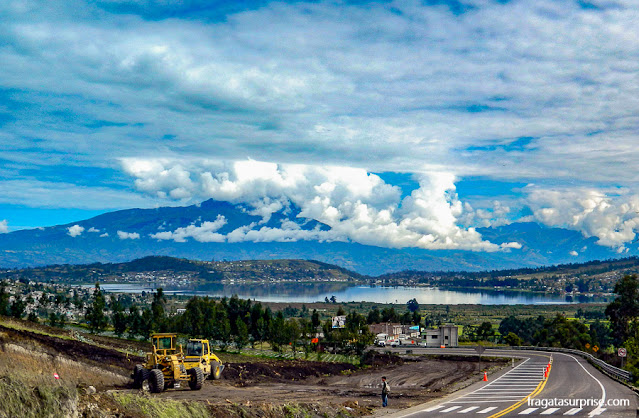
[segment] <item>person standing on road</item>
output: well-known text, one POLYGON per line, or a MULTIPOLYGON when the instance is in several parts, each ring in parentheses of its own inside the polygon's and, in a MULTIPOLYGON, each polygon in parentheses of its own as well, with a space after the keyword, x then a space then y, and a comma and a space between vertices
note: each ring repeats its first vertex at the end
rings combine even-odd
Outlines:
POLYGON ((385 375, 382 378, 382 391, 381 395, 382 399, 382 405, 383 407, 387 407, 388 399, 388 394, 390 391, 390 386, 387 384, 385 375))

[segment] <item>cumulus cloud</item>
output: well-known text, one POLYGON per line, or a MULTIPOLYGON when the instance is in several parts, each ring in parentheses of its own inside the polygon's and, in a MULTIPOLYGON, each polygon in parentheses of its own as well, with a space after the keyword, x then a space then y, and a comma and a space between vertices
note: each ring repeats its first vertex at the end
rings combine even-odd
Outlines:
POLYGON ((0 222, 0 233, 8 233, 9 231, 8 225, 8 221, 5 219, 1 221, 0 222))
POLYGON ((96 227, 92 227, 88 229, 87 232, 95 233, 99 233, 100 231, 101 230, 94 228, 96 227))
POLYGON ((186 242, 186 238, 192 238, 200 242, 224 242, 225 238, 224 236, 216 232, 228 222, 223 215, 218 215, 215 221, 206 221, 197 226, 193 224, 183 228, 179 228, 174 231, 165 231, 149 235, 153 238, 160 240, 172 240, 176 242, 186 242))
POLYGON ((127 232, 118 230, 117 233, 118 237, 122 240, 129 239, 133 240, 138 239, 140 239, 140 234, 136 232, 130 233, 132 232, 127 232))
POLYGON ((573 250, 574 251, 570 251, 569 254, 572 256, 577 256, 579 255, 578 252, 573 250))
POLYGON ((106 232, 102 234, 101 233, 100 237, 108 237, 109 235, 110 234, 106 232))
POLYGON ((537 221, 549 226, 567 227, 581 231, 587 237, 598 237, 598 244, 611 247, 623 247, 623 244, 631 242, 635 239, 637 227, 639 227, 639 195, 631 194, 625 189, 601 190, 589 188, 564 188, 546 189, 533 186, 527 187, 528 196, 527 201, 537 221))
MULTIPOLYGON (((316 220, 329 226, 330 233, 318 230, 306 231, 292 225, 285 225, 278 229, 245 227, 229 233, 227 239, 232 242, 236 240, 347 239, 363 244, 397 248, 410 247, 433 249, 464 249, 488 251, 500 250, 500 246, 484 241, 474 228, 465 229, 458 226, 458 218, 463 214, 463 206, 455 192, 455 176, 449 173, 431 173, 418 176, 419 187, 402 200, 399 188, 383 181, 379 176, 357 168, 292 164, 279 164, 250 160, 223 164, 206 161, 192 161, 188 169, 182 161, 125 159, 121 162, 125 171, 136 178, 135 183, 140 190, 161 197, 183 199, 211 199, 246 204, 266 222, 273 213, 293 207, 299 208, 299 217, 316 220)), ((215 221, 153 234, 154 238, 182 241, 189 237, 199 240, 207 239, 219 241, 224 238, 215 232, 223 225, 223 218, 215 221)), ((515 243, 506 243, 501 248, 517 248, 515 243)))
POLYGON ((85 228, 77 224, 67 228, 67 233, 69 236, 74 237, 80 236, 85 229, 85 228))

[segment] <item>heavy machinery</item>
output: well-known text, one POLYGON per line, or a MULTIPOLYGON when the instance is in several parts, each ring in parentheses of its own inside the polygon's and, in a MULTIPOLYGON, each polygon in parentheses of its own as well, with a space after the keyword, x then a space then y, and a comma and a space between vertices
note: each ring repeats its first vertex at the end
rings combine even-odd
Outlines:
POLYGON ((201 339, 191 339, 187 342, 184 363, 187 371, 194 367, 201 367, 205 377, 216 380, 220 379, 224 366, 218 356, 215 355, 211 350, 209 340, 201 339))
POLYGON ((182 348, 177 346, 176 341, 176 334, 153 334, 151 338, 153 347, 152 352, 146 354, 146 363, 143 365, 136 365, 133 372, 134 386, 154 393, 158 393, 170 387, 179 388, 182 382, 188 382, 189 386, 192 390, 197 390, 201 389, 204 379, 204 372, 199 362, 191 362, 188 371, 185 366, 182 348))

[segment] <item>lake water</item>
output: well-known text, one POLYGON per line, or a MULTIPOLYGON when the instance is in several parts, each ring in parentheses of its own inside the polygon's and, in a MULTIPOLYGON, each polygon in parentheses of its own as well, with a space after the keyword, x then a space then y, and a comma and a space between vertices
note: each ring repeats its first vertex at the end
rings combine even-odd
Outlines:
POLYGON ((163 287, 165 293, 169 294, 219 297, 237 295, 241 298, 267 302, 302 303, 322 302, 327 298, 335 296, 338 302, 362 301, 378 303, 404 303, 414 298, 421 304, 447 304, 451 305, 462 304, 501 305, 526 304, 559 304, 570 303, 607 302, 604 298, 575 298, 556 295, 509 291, 449 290, 420 287, 405 287, 357 286, 341 283, 294 283, 266 285, 227 285, 217 284, 195 285, 185 287, 162 284, 136 283, 125 284, 104 284, 100 287, 107 292, 137 293, 154 291, 158 287, 163 287))

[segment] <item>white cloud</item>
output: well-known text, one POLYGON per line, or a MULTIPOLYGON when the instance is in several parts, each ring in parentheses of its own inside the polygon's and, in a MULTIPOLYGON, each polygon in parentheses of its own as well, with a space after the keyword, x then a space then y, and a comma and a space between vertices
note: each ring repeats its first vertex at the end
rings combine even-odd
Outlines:
POLYGON ((77 224, 67 228, 68 232, 67 233, 69 236, 74 237, 80 236, 85 229, 85 228, 77 224))
POLYGON ((626 243, 632 242, 636 236, 636 231, 639 226, 639 195, 631 194, 625 189, 600 190, 589 188, 565 188, 545 189, 534 186, 529 186, 525 189, 528 193, 527 201, 533 211, 534 216, 537 221, 549 226, 565 227, 581 231, 587 237, 594 236, 598 238, 597 244, 612 247, 622 247, 626 243))
POLYGON ((578 252, 573 250, 572 252, 571 250, 569 254, 572 256, 578 256, 579 254, 578 252))
POLYGON ((140 234, 136 232, 130 233, 132 232, 119 231, 118 229, 117 234, 120 240, 130 239, 132 240, 139 239, 140 239, 140 234))
POLYGON ((8 221, 5 219, 1 221, 0 222, 0 233, 8 233, 9 231, 8 225, 8 221))
POLYGON ((183 228, 179 228, 174 231, 168 231, 150 234, 151 237, 160 240, 172 240, 176 242, 186 242, 186 239, 190 237, 200 242, 222 242, 225 240, 224 236, 215 232, 226 224, 227 222, 224 216, 218 215, 215 221, 206 221, 197 226, 193 224, 183 228))
POLYGON ((581 2, 467 0, 468 12, 456 15, 445 5, 404 2, 351 5, 342 2, 296 3, 268 2, 257 8, 230 13, 212 24, 207 12, 184 19, 164 2, 135 1, 124 14, 112 13, 108 2, 27 0, 0 2, 3 24, 0 74, 10 117, 0 133, 0 158, 11 163, 0 168, 0 203, 57 208, 114 209, 152 206, 160 201, 179 203, 206 197, 249 204, 263 218, 294 203, 309 217, 322 220, 348 239, 391 246, 494 249, 470 227, 507 224, 517 208, 509 203, 474 208, 461 203, 450 180, 435 179, 439 173, 457 178, 471 176, 520 180, 567 190, 577 184, 573 203, 531 193, 532 218, 549 225, 569 227, 598 238, 602 245, 619 246, 635 237, 634 197, 639 193, 639 172, 627 169, 638 161, 639 87, 636 80, 639 39, 636 35, 639 5, 632 1, 596 2, 598 8, 582 7, 581 2), (113 167, 115 160, 129 156, 124 166, 146 197, 124 190, 118 178, 112 187, 77 185, 74 170, 56 172, 65 179, 45 181, 23 175, 42 166, 113 167), (424 185, 403 203, 397 190, 368 172, 416 173, 424 185), (193 157, 212 156, 231 162, 253 155, 287 165, 204 162, 192 165, 193 157), (599 190, 604 183, 626 187, 629 194, 617 198, 599 190))
POLYGON ((88 229, 87 232, 95 233, 99 233, 100 231, 101 230, 94 228, 96 227, 92 227, 88 229))
MULTIPOLYGON (((3 42, 10 46, 0 53, 0 75, 15 102, 33 104, 39 112, 17 110, 15 116, 26 123, 8 124, 3 128, 1 157, 16 161, 23 158, 54 165, 60 154, 99 165, 126 154, 173 158, 213 155, 232 161, 259 151, 264 160, 365 167, 368 171, 448 171, 460 176, 481 174, 505 178, 620 179, 626 162, 637 161, 639 153, 635 146, 639 112, 638 87, 634 81, 639 43, 634 35, 639 9, 636 2, 622 2, 597 10, 580 7, 577 1, 558 4, 554 1, 504 2, 468 1, 468 12, 457 16, 444 5, 428 6, 413 2, 355 5, 326 2, 315 4, 270 2, 261 7, 231 14, 212 25, 208 15, 149 19, 105 11, 103 2, 51 2, 50 6, 27 0, 23 9, 5 6, 3 42), (33 137, 38 132, 43 152, 34 154, 14 145, 33 137), (55 113, 61 101, 73 118, 55 113), (532 137, 531 141, 519 145, 520 137, 532 137)), ((198 179, 183 177, 183 169, 175 165, 166 188, 173 199, 181 199, 198 179)), ((141 13, 168 13, 147 3, 140 3, 141 13)), ((625 170, 628 182, 639 179, 625 170)))
MULTIPOLYGON (((253 208, 252 213, 261 215, 266 221, 275 212, 295 206, 300 209, 299 217, 317 220, 331 227, 330 233, 318 230, 306 231, 287 226, 282 228, 241 228, 228 234, 227 240, 283 240, 296 239, 351 240, 363 244, 397 248, 410 247, 433 249, 466 249, 482 251, 497 251, 500 246, 484 241, 474 228, 465 229, 458 226, 458 219, 464 212, 455 192, 455 176, 449 173, 433 173, 420 175, 418 188, 402 200, 399 188, 386 183, 378 176, 361 169, 340 167, 293 164, 277 164, 250 160, 224 164, 205 161, 192 161, 189 169, 185 169, 185 162, 178 163, 167 160, 148 160, 124 159, 123 164, 125 171, 136 178, 135 183, 141 190, 156 196, 169 197, 175 189, 187 191, 188 195, 181 194, 179 199, 212 199, 246 204, 253 208)), ((182 241, 189 237, 219 241, 224 238, 215 232, 222 224, 206 222, 199 226, 193 225, 173 231, 160 232, 152 235, 155 239, 171 239, 182 241)), ((516 248, 516 243, 506 243, 500 248, 516 248)))
POLYGON ((110 235, 106 232, 102 234, 101 233, 100 237, 107 237, 110 235))

